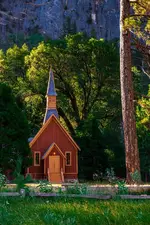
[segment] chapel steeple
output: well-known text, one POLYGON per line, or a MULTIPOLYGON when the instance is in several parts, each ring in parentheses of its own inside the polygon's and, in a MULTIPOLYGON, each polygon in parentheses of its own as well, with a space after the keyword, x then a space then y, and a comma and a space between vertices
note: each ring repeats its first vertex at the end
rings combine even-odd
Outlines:
POLYGON ((46 111, 44 119, 43 124, 47 121, 49 117, 53 114, 58 118, 58 114, 56 106, 56 98, 57 94, 55 88, 54 78, 52 70, 50 70, 48 85, 47 90, 46 96, 47 100, 46 107, 46 111))

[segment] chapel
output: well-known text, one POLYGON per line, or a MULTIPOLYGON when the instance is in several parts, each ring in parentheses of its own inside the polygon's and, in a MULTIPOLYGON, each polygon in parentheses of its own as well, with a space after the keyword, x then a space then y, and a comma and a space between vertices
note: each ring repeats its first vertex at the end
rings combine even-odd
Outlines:
POLYGON ((60 122, 58 113, 57 108, 57 96, 55 88, 54 78, 52 69, 50 71, 49 78, 46 96, 46 110, 44 119, 43 124, 41 128, 35 136, 34 138, 30 139, 30 148, 32 152, 33 161, 33 165, 27 168, 27 174, 31 175, 33 179, 46 179, 52 183, 59 183, 77 180, 78 178, 78 153, 79 147, 73 139, 68 132, 62 125, 60 122))

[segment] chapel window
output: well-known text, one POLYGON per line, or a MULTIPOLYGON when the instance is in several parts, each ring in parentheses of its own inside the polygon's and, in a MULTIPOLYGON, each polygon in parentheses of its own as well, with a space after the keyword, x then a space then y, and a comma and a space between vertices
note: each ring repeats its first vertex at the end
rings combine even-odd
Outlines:
POLYGON ((34 165, 36 166, 40 166, 40 152, 35 152, 34 155, 34 165))
POLYGON ((66 152, 66 166, 71 166, 71 152, 66 152))

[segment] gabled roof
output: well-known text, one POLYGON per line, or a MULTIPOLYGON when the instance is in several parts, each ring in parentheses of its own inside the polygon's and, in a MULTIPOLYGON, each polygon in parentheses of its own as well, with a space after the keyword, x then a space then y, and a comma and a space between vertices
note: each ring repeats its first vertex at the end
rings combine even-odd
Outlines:
POLYGON ((66 157, 65 156, 56 143, 52 143, 46 151, 43 156, 42 159, 45 159, 47 157, 54 147, 56 147, 56 148, 65 159, 66 157))
POLYGON ((50 116, 54 114, 57 118, 59 118, 57 109, 46 109, 46 113, 44 119, 43 124, 47 121, 50 116))
POLYGON ((45 130, 52 120, 54 120, 60 128, 64 134, 65 134, 69 141, 73 144, 76 149, 80 150, 80 149, 79 147, 70 135, 61 124, 54 114, 52 114, 46 122, 39 131, 30 143, 31 144, 29 144, 31 148, 33 145, 39 137, 40 137, 44 130, 45 130))

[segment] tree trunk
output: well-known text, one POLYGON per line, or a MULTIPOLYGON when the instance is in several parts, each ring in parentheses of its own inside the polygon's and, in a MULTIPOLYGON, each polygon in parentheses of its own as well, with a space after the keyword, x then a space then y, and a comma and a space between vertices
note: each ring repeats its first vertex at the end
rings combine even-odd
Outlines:
POLYGON ((131 183, 132 181, 131 173, 133 173, 137 170, 140 174, 140 165, 138 148, 136 130, 136 125, 134 111, 134 104, 133 85, 131 67, 131 41, 130 32, 128 29, 124 28, 124 21, 130 14, 130 5, 129 0, 120 0, 120 73, 121 91, 122 113, 123 118, 124 138, 125 147, 126 159, 126 178, 128 183, 131 183))

